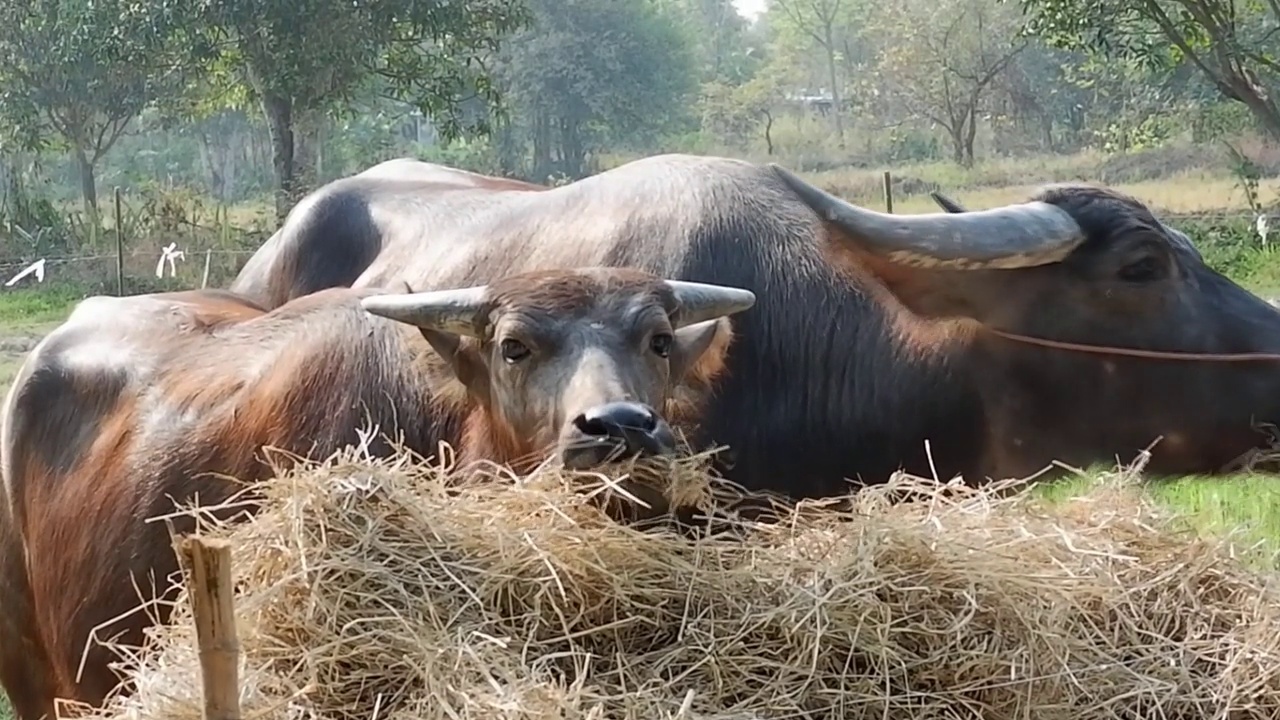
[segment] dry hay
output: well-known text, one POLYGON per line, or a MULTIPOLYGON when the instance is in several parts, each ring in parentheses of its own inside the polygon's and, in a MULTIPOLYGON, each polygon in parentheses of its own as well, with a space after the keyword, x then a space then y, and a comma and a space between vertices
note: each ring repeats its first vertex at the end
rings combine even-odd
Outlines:
MULTIPOLYGON (((756 526, 744 538, 694 538, 614 524, 565 477, 552 473, 501 483, 463 480, 402 457, 378 463, 349 453, 321 465, 287 473, 265 485, 265 507, 252 523, 209 531, 234 542, 245 718, 591 718, 711 718, 1040 719, 1280 717, 1280 600, 1265 573, 1250 571, 1230 544, 1185 532, 1122 481, 1112 481, 1053 509, 998 490, 979 491, 906 478, 859 493, 842 511, 805 504, 780 524, 756 526)), ((202 711, 192 618, 182 597, 172 626, 157 631, 158 651, 136 657, 137 694, 116 699, 93 717, 195 719, 202 711)))

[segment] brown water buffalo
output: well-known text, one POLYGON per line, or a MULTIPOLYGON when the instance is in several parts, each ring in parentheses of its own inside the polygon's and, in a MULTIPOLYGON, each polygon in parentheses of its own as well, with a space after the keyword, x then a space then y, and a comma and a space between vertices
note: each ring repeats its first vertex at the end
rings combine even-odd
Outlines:
POLYGON ((269 312, 225 290, 88 299, 31 352, 7 397, 0 446, 4 499, 0 531, 0 680, 21 720, 52 716, 55 696, 98 705, 116 683, 107 649, 91 642, 79 681, 76 675, 91 634, 138 645, 149 618, 137 606, 139 585, 147 599, 177 567, 165 524, 144 522, 197 495, 205 506, 225 500, 236 488, 212 472, 252 481, 268 472, 258 452, 264 444, 318 460, 359 439, 357 432, 367 421, 422 455, 434 454, 441 439, 451 442, 464 460, 480 458, 526 466, 552 450, 570 468, 591 468, 621 457, 673 453, 672 424, 693 420, 722 363, 732 332, 727 316, 752 306, 750 291, 669 281, 632 269, 545 270, 496 278, 486 286, 396 295, 377 290, 330 289, 291 301, 269 312))
POLYGON ((1185 235, 1163 224, 1134 198, 1087 184, 1046 187, 1027 202, 978 212, 885 215, 849 205, 782 170, 724 158, 664 155, 642 159, 565 186, 535 192, 480 187, 442 191, 431 186, 353 178, 319 189, 291 214, 275 238, 251 260, 232 287, 265 303, 279 302, 275 287, 319 287, 340 265, 357 287, 407 281, 417 288, 448 286, 459 273, 503 274, 525 269, 591 264, 641 267, 662 276, 749 288, 760 296, 756 306, 736 318, 726 374, 707 409, 696 440, 730 446, 728 478, 805 497, 843 491, 845 477, 874 483, 898 469, 945 476, 1024 476, 1056 460, 1077 465, 1127 461, 1159 439, 1148 467, 1153 473, 1210 473, 1265 439, 1251 424, 1280 420, 1280 363, 1148 358, 1083 352, 1014 341, 991 331, 1126 349, 1221 353, 1280 350, 1280 312, 1207 266, 1185 235))

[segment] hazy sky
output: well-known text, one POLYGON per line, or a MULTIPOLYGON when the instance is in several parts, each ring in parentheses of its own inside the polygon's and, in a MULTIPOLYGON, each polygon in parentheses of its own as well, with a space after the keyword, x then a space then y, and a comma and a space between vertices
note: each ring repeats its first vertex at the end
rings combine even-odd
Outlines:
POLYGON ((733 0, 733 3, 740 14, 753 18, 764 11, 766 0, 733 0))

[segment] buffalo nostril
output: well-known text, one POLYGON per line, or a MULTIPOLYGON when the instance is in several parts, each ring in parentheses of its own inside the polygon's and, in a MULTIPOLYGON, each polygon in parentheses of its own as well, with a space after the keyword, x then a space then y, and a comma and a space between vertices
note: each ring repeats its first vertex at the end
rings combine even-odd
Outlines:
POLYGON ((580 436, 569 435, 564 451, 565 464, 571 468, 583 469, 618 460, 625 456, 657 456, 671 454, 676 441, 670 429, 653 409, 641 404, 626 402, 612 402, 592 408, 574 418, 571 424, 580 436))
POLYGON ((612 402, 592 408, 575 418, 573 422, 576 428, 585 434, 595 436, 616 436, 628 430, 633 430, 647 433, 655 430, 660 422, 657 414, 650 408, 642 404, 623 402, 612 402))

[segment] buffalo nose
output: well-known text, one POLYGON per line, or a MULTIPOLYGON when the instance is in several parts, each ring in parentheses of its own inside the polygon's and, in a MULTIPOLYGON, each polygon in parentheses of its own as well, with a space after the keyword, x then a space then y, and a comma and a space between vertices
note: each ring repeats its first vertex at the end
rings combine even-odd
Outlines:
POLYGON ((625 456, 653 456, 670 454, 674 449, 675 439, 669 426, 652 408, 642 404, 627 402, 613 402, 590 408, 570 421, 562 456, 566 465, 576 469, 584 469, 621 459, 625 456))
POLYGON ((578 430, 588 436, 624 439, 629 432, 649 433, 656 429, 658 424, 658 415, 650 408, 642 404, 623 402, 612 402, 589 409, 573 420, 578 430))

